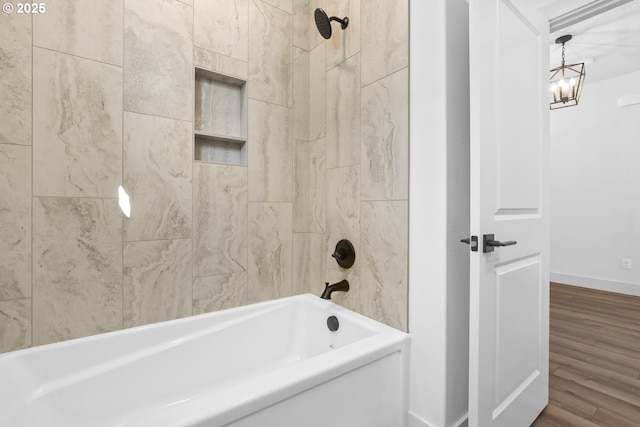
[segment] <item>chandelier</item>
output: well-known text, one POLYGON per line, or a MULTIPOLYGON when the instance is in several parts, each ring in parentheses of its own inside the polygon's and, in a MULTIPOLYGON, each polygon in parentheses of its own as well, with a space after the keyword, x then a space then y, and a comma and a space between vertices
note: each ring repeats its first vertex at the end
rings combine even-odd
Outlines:
POLYGON ((577 105, 582 91, 585 77, 585 68, 583 62, 570 65, 565 65, 565 43, 572 39, 572 35, 564 35, 555 40, 555 44, 562 44, 562 61, 561 66, 550 70, 550 89, 552 97, 550 104, 550 110, 577 105))

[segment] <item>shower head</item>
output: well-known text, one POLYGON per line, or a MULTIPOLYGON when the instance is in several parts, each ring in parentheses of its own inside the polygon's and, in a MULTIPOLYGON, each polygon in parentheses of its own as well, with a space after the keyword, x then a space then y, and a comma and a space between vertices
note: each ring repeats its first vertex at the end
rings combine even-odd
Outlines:
POLYGON ((336 21, 340 23, 343 30, 347 28, 349 21, 348 17, 341 19, 333 16, 329 17, 323 9, 317 8, 315 11, 314 16, 317 28, 321 35, 326 39, 331 38, 332 32, 331 21, 336 21))

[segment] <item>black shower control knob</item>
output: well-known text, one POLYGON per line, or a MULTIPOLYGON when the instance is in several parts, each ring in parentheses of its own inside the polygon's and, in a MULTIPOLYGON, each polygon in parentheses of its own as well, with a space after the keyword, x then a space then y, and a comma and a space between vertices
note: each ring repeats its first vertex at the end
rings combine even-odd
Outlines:
POLYGON ((332 255, 336 260, 339 266, 346 269, 352 267, 355 261, 355 250, 353 246, 349 240, 343 239, 338 242, 332 255))

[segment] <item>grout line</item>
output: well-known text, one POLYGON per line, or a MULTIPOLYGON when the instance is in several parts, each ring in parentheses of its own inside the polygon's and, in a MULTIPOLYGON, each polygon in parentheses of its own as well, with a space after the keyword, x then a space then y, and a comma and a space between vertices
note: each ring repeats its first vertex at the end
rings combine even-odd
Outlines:
MULTIPOLYGON (((161 118, 169 120, 179 121, 183 122, 192 123, 192 121, 191 120, 183 119, 161 115, 142 112, 129 110, 125 109, 123 104, 123 113, 136 114, 153 117, 161 118)), ((123 103, 124 101, 124 92, 123 94, 123 103)), ((123 85, 124 83, 124 78, 123 80, 123 85)))
POLYGON ((33 118, 34 102, 34 63, 33 59, 34 55, 33 34, 34 33, 33 14, 31 17, 31 95, 31 172, 31 216, 30 220, 31 248, 30 266, 31 274, 30 292, 31 304, 31 326, 30 330, 31 334, 30 339, 30 347, 32 347, 34 342, 34 266, 34 205, 34 159, 34 122, 33 118))
MULTIPOLYGON (((122 29, 123 33, 122 42, 122 112, 122 133, 121 150, 122 154, 121 161, 122 167, 121 184, 124 188, 125 170, 125 95, 124 91, 125 73, 125 42, 126 32, 125 28, 126 14, 126 0, 122 0, 122 29)), ((125 243, 124 239, 125 235, 125 216, 121 214, 121 243, 122 241, 121 250, 121 310, 120 315, 121 319, 121 329, 124 329, 124 316, 125 308, 124 285, 124 270, 125 261, 124 257, 125 243)))
MULTIPOLYGON (((195 137, 191 137, 189 142, 191 149, 190 155, 191 163, 191 225, 190 229, 191 239, 191 255, 190 259, 191 269, 191 289, 190 310, 192 317, 194 314, 194 286, 196 277, 195 273, 195 254, 196 250, 195 243, 195 225, 196 227, 194 203, 196 191, 194 176, 195 166, 195 137)), ((191 90, 192 96, 192 110, 191 125, 192 135, 195 135, 196 109, 196 96, 195 91, 196 83, 195 72, 196 62, 194 59, 196 48, 198 48, 195 44, 195 0, 192 6, 192 16, 191 41, 192 45, 191 64, 191 72, 193 77, 191 90)))
POLYGON ((409 69, 409 65, 408 65, 389 73, 377 79, 370 82, 365 85, 361 85, 361 89, 365 88, 375 83, 385 79, 406 69, 409 69))
POLYGON ((33 198, 54 199, 73 199, 106 200, 118 200, 118 197, 110 197, 88 196, 58 196, 38 195, 33 195, 33 198))
POLYGON ((293 109, 293 106, 286 105, 260 99, 247 96, 248 100, 251 100, 260 102, 268 104, 275 106, 280 106, 278 107, 293 109))
POLYGON ((70 56, 75 58, 82 59, 110 66, 119 68, 123 68, 123 65, 120 65, 102 61, 96 59, 65 52, 42 46, 39 46, 34 44, 33 47, 51 52, 70 56))

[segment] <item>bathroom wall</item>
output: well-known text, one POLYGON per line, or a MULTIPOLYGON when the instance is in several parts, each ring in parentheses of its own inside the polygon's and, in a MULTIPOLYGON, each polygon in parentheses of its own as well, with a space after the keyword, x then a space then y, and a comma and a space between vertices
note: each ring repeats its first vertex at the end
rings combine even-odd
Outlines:
POLYGON ((251 0, 138 0, 82 2, 59 0, 40 15, 0 15, 0 101, 0 231, 0 351, 14 350, 311 291, 319 294, 323 281, 350 280, 353 290, 335 301, 405 330, 407 301, 408 13, 406 0, 364 2, 361 10, 359 1, 251 0), (194 66, 247 81, 247 166, 239 166, 193 161, 194 66), (327 42, 316 33, 312 12, 316 6, 353 21, 345 33, 334 22, 334 37, 327 42), (348 272, 341 270, 329 255, 338 239, 349 238, 357 249, 356 265, 348 272), (131 195, 131 217, 126 219, 117 205, 119 184, 131 195))
POLYGON ((551 111, 551 202, 553 214, 551 221, 551 281, 640 296, 640 222, 640 192, 637 184, 640 180, 638 136, 640 132, 640 104, 618 107, 618 98, 640 92, 640 70, 608 79, 590 82, 588 75, 579 106, 551 111), (622 258, 633 260, 631 269, 622 269, 622 258))
POLYGON ((294 254, 301 257, 308 255, 308 264, 300 264, 295 279, 302 281, 309 276, 311 293, 321 293, 324 283, 348 279, 352 287, 347 294, 334 293, 334 301, 399 329, 407 330, 408 262, 408 81, 409 76, 408 35, 408 0, 355 1, 351 0, 309 0, 309 32, 294 38, 294 61, 309 67, 308 81, 298 74, 294 83, 294 172, 295 176, 294 223, 294 254), (313 13, 320 6, 329 16, 350 17, 349 25, 344 31, 334 22, 332 39, 324 40, 315 27, 313 13), (356 259, 352 269, 342 269, 331 256, 337 241, 348 238, 356 249, 356 259), (308 103, 301 102, 302 109, 296 107, 297 96, 308 103))

